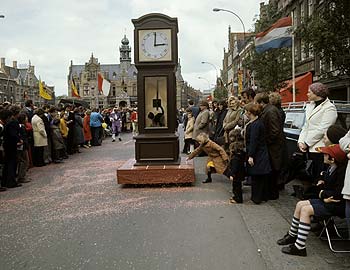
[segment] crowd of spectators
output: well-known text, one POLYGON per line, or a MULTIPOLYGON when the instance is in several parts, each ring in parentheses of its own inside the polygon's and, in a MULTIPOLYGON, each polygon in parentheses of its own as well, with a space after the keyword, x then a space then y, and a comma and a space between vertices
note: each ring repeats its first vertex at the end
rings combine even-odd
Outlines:
POLYGON ((87 149, 93 146, 101 146, 102 140, 109 130, 113 143, 117 137, 121 142, 121 132, 133 132, 136 136, 137 128, 137 109, 121 108, 106 109, 101 111, 97 109, 90 110, 83 107, 70 104, 54 106, 44 105, 40 108, 36 108, 31 100, 27 100, 23 106, 14 105, 6 102, 0 106, 0 147, 1 182, 0 191, 4 191, 8 188, 14 188, 22 186, 22 184, 30 181, 26 173, 31 167, 38 167, 45 166, 51 163, 61 163, 71 155, 81 152, 82 147, 87 149))
MULTIPOLYGON (((210 104, 206 101, 201 101, 198 109, 191 101, 184 114, 185 144, 183 151, 191 159, 203 152, 209 156, 205 168, 207 176, 203 183, 212 183, 212 173, 225 174, 232 182, 232 195, 229 203, 242 203, 242 181, 251 186, 251 201, 256 204, 279 199, 279 192, 283 189, 289 174, 295 176, 293 164, 289 159, 287 151, 286 140, 283 129, 286 116, 281 106, 281 98, 278 93, 256 93, 250 89, 243 92, 240 97, 231 96, 228 100, 215 101, 210 104), (193 151, 191 145, 196 146, 193 151)), ((337 111, 335 106, 328 98, 329 93, 327 87, 321 83, 310 84, 308 95, 309 102, 306 107, 305 122, 299 137, 297 151, 303 156, 304 164, 311 162, 312 166, 302 188, 308 191, 296 206, 290 230, 285 236, 276 242, 280 245, 288 245, 282 248, 282 252, 291 255, 306 256, 306 240, 311 227, 311 222, 319 217, 333 216, 347 217, 350 237, 350 166, 348 161, 350 157, 350 131, 346 134, 347 130, 340 126, 335 124, 337 119, 337 111)))
MULTIPOLYGON (((212 183, 212 173, 225 174, 232 182, 232 196, 229 203, 243 203, 242 188, 243 182, 251 187, 251 201, 256 204, 279 199, 279 191, 284 188, 286 178, 282 177, 286 171, 295 169, 290 165, 283 128, 286 116, 281 106, 281 97, 276 93, 256 93, 251 89, 242 92, 240 97, 232 96, 226 100, 208 103, 205 99, 196 106, 191 100, 187 109, 181 112, 184 131, 184 147, 182 151, 190 160, 198 155, 208 155, 205 169, 207 176, 203 183, 212 183)), ((114 108, 103 110, 96 109, 90 110, 70 104, 58 107, 46 105, 40 108, 35 108, 31 100, 27 100, 23 107, 5 103, 0 106, 0 161, 2 171, 0 191, 21 186, 22 184, 30 181, 26 173, 31 166, 43 166, 53 163, 61 163, 71 155, 79 153, 81 149, 101 145, 106 134, 110 134, 113 142, 122 140, 121 132, 129 132, 138 133, 138 118, 137 109, 114 108)), ((309 86, 308 94, 309 102, 306 108, 305 121, 297 143, 299 152, 313 163, 306 187, 310 192, 296 205, 291 227, 287 234, 276 242, 280 245, 284 245, 282 252, 293 255, 306 256, 306 242, 313 217, 319 217, 336 215, 345 217, 350 221, 350 166, 348 161, 350 157, 350 132, 339 126, 335 125, 338 111, 328 98, 328 88, 319 82, 309 86)))

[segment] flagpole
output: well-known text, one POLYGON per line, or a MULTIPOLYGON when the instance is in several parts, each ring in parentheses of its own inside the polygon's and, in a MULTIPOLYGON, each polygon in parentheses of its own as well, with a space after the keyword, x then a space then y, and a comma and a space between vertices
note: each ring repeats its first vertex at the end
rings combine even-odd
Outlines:
POLYGON ((292 88, 293 98, 293 102, 297 101, 296 100, 296 96, 295 81, 295 51, 294 46, 295 48, 294 41, 294 33, 292 36, 292 88))
POLYGON ((99 89, 97 92, 97 107, 99 110, 99 89))
POLYGON ((295 81, 295 45, 294 28, 294 12, 291 13, 292 25, 292 88, 293 102, 297 101, 296 100, 296 96, 295 81))

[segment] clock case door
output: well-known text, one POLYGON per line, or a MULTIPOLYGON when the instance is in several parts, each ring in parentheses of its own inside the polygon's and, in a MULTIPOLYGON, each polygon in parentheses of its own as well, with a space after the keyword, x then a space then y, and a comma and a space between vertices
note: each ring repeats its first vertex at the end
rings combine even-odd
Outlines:
POLYGON ((138 72, 138 83, 137 87, 138 91, 138 106, 139 128, 139 134, 166 133, 175 133, 176 131, 176 86, 176 79, 172 68, 170 69, 166 69, 162 68, 161 70, 156 69, 148 70, 150 69, 144 70, 138 72), (157 111, 157 103, 159 102, 164 111, 164 125, 151 126, 149 117, 148 116, 151 110, 154 114, 161 111, 159 107, 157 111), (166 86, 166 93, 163 88, 159 90, 164 92, 158 94, 158 101, 153 86, 151 95, 147 93, 148 81, 153 78, 156 80, 159 79, 164 86, 163 80, 166 80, 165 84, 166 86))

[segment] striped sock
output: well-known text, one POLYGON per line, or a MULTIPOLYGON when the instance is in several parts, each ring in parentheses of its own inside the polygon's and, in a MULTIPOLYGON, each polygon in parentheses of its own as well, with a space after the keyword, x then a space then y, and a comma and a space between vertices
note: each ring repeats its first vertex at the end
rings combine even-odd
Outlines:
POLYGON ((288 233, 289 233, 290 236, 295 237, 296 237, 298 233, 298 229, 300 220, 297 218, 293 216, 291 227, 288 233))
POLYGON ((300 221, 298 230, 297 239, 295 245, 298 249, 304 249, 305 247, 305 243, 306 241, 311 228, 310 224, 301 222, 300 221))

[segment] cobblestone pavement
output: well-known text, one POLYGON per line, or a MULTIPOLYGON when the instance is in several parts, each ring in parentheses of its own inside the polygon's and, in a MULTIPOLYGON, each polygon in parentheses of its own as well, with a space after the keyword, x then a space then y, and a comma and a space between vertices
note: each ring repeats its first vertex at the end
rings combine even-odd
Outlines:
POLYGON ((130 134, 124 134, 122 142, 111 142, 108 137, 100 148, 82 149, 82 153, 71 156, 64 164, 54 164, 40 168, 34 168, 29 171, 29 176, 33 181, 21 187, 0 194, 0 269, 178 269, 347 269, 349 265, 349 256, 332 254, 324 243, 312 236, 308 244, 309 257, 303 258, 292 257, 282 254, 274 241, 288 230, 290 219, 296 200, 285 191, 279 200, 257 206, 248 202, 250 188, 244 187, 245 204, 241 205, 228 205, 230 183, 222 176, 214 175, 214 183, 202 185, 201 181, 205 176, 202 171, 206 157, 195 159, 197 182, 192 186, 184 186, 124 187, 116 184, 116 168, 134 155, 134 143, 130 134))

